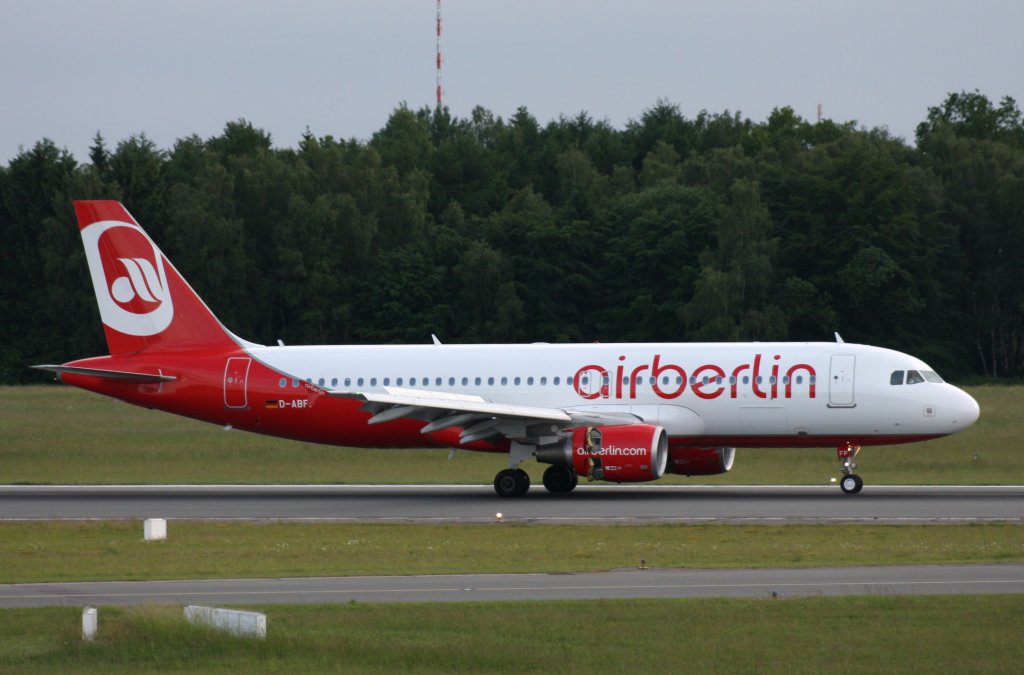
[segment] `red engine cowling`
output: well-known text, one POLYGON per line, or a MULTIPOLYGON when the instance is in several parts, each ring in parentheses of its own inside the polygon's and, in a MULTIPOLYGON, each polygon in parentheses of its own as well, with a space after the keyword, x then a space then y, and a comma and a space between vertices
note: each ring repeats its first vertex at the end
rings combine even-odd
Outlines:
POLYGON ((727 472, 732 469, 735 453, 735 448, 729 447, 707 448, 685 447, 674 447, 669 449, 668 471, 672 473, 690 476, 701 475, 715 475, 727 472))
POLYGON ((668 455, 667 435, 663 427, 641 424, 620 426, 579 428, 574 431, 571 439, 572 465, 579 477, 615 482, 638 482, 658 479, 665 473, 668 455))

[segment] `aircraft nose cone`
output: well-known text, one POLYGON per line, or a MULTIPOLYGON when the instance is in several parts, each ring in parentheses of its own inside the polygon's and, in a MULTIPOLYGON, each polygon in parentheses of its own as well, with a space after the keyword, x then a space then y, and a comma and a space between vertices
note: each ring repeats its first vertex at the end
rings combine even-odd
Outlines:
POLYGON ((962 430, 967 428, 973 424, 980 416, 980 407, 974 398, 965 392, 957 389, 957 399, 954 405, 954 413, 952 421, 953 426, 958 430, 962 430))

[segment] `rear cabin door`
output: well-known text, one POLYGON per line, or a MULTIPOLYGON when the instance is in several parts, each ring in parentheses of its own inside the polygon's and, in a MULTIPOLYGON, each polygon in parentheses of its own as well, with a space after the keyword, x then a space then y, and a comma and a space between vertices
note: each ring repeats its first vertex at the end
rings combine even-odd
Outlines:
POLYGON ((855 407, 855 356, 846 354, 831 355, 829 389, 829 407, 855 407))
POLYGON ((248 407, 247 400, 247 386, 248 374, 251 364, 251 359, 246 357, 230 357, 227 361, 224 377, 224 397, 225 407, 231 409, 243 409, 248 407))

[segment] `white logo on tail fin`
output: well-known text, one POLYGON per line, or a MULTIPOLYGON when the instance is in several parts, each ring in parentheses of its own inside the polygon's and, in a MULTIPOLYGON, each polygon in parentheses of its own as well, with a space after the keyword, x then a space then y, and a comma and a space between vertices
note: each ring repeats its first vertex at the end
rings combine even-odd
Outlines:
POLYGON ((158 334, 167 328, 173 319, 173 305, 167 282, 162 255, 149 238, 135 225, 118 221, 102 221, 90 225, 81 231, 87 259, 103 323, 119 332, 136 336, 149 336, 158 334), (100 241, 106 233, 120 228, 127 231, 114 233, 114 241, 105 246, 106 256, 101 253, 100 241))

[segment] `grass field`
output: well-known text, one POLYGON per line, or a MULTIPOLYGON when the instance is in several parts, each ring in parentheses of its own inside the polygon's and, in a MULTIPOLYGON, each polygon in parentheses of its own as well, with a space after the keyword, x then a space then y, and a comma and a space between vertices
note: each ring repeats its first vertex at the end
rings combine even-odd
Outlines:
POLYGON ((81 609, 0 610, 0 672, 142 673, 147 672, 318 672, 388 673, 577 672, 628 673, 678 672, 697 673, 1018 673, 1024 656, 1024 606, 1018 596, 861 597, 764 600, 664 600, 404 605, 400 608, 359 604, 327 606, 269 606, 266 641, 235 638, 184 623, 180 606, 100 608, 98 639, 91 644, 80 641, 81 609))
POLYGON ((922 525, 689 525, 685 524, 532 526, 506 523, 464 525, 208 522, 170 521, 167 541, 143 542, 141 522, 0 522, 0 583, 56 582, 67 581, 479 573, 557 573, 595 571, 638 566, 643 559, 651 567, 680 568, 799 567, 853 565, 1005 563, 1024 561, 1024 526, 1018 524, 922 525))
MULTIPOLYGON (((37 386, 29 387, 0 387, 0 484, 159 483, 489 483, 506 462, 503 456, 459 451, 451 462, 447 450, 369 450, 340 448, 287 441, 236 431, 225 431, 216 426, 139 408, 65 386, 37 386)), ((1024 386, 981 386, 967 389, 978 399, 982 412, 979 422, 962 434, 926 443, 864 449, 860 454, 861 474, 869 484, 1024 484, 1024 386)), ((661 482, 728 484, 823 484, 838 473, 833 449, 740 449, 732 473, 696 479, 671 476, 661 482)), ((539 484, 544 466, 531 461, 522 465, 539 484)))

